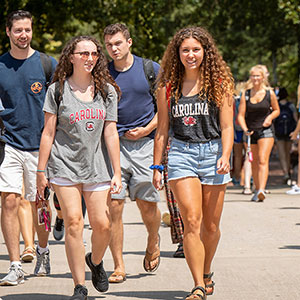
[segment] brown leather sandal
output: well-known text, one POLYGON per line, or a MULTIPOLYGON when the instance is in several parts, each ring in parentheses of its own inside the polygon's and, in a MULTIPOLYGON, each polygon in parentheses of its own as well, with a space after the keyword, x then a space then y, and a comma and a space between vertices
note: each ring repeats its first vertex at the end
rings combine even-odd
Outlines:
POLYGON ((206 295, 212 295, 214 291, 214 287, 215 283, 216 282, 212 281, 212 277, 214 274, 214 272, 210 272, 209 274, 204 274, 203 278, 206 279, 210 279, 208 280, 212 282, 207 284, 205 282, 205 287, 206 295), (210 290, 209 292, 206 290, 210 290))
POLYGON ((192 289, 191 293, 189 293, 185 299, 186 300, 195 300, 199 299, 201 300, 205 300, 207 299, 205 289, 201 286, 196 286, 196 287, 192 289), (197 293, 194 292, 198 290, 201 291, 201 295, 198 291, 197 293))

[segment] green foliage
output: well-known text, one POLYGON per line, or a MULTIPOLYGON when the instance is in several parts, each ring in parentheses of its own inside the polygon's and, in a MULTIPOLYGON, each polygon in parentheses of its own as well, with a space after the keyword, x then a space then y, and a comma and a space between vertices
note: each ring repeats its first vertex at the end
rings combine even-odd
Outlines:
POLYGON ((247 79, 250 67, 258 63, 266 64, 270 71, 273 84, 278 83, 287 87, 290 93, 296 90, 300 61, 300 7, 299 0, 234 0, 129 0, 50 0, 1 0, 0 21, 1 28, 0 35, 0 55, 9 49, 9 42, 5 32, 5 22, 7 14, 13 10, 24 9, 31 11, 34 17, 34 34, 33 47, 58 57, 62 48, 69 39, 75 35, 86 34, 92 35, 101 40, 103 29, 109 24, 119 22, 124 23, 129 27, 133 40, 133 52, 138 55, 151 58, 156 61, 160 60, 169 41, 176 31, 180 28, 193 25, 204 26, 214 37, 221 53, 231 68, 235 78, 240 81, 247 79))

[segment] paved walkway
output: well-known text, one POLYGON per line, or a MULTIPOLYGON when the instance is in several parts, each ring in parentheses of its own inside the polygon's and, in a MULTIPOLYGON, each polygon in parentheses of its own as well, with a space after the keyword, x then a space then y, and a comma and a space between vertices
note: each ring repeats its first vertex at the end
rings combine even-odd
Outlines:
MULTIPOLYGON (((213 268, 216 285, 215 294, 207 299, 216 300, 284 300, 300 300, 300 196, 288 196, 284 193, 288 188, 280 185, 281 173, 273 169, 271 173, 269 188, 271 192, 264 203, 253 203, 249 201, 250 197, 241 194, 241 188, 229 187, 226 196, 222 221, 222 238, 214 262, 213 268)), ((109 291, 102 294, 97 292, 92 285, 88 268, 86 268, 87 286, 89 290, 89 299, 156 300, 170 300, 183 299, 193 286, 192 279, 184 259, 176 259, 171 257, 177 246, 171 244, 169 228, 162 225, 160 230, 161 238, 161 264, 156 274, 149 274, 144 272, 142 265, 146 244, 146 232, 137 208, 135 202, 126 202, 124 214, 125 234, 124 256, 127 269, 127 282, 117 285, 110 285, 109 291)), ((55 241, 52 236, 50 241, 52 273, 50 277, 39 278, 32 276, 34 263, 22 265, 28 274, 24 284, 16 287, 0 287, 0 297, 4 300, 67 300, 74 290, 71 276, 66 260, 63 241, 59 242, 55 241)), ((1 278, 5 275, 9 262, 2 236, 0 234, 0 274, 1 278)), ((113 261, 108 250, 104 259, 105 269, 110 273, 113 269, 113 261)), ((91 233, 86 219, 86 227, 84 231, 84 238, 89 242, 85 250, 90 251, 89 238, 91 233)), ((167 211, 166 202, 161 202, 159 206, 162 212, 167 211)))

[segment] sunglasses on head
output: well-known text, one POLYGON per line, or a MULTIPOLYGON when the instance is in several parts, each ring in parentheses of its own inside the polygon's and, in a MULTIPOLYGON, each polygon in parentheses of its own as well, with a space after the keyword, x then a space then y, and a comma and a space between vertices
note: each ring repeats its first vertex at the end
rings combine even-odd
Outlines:
POLYGON ((94 60, 98 58, 99 57, 99 53, 95 51, 93 52, 84 51, 80 52, 75 52, 72 54, 79 54, 81 58, 87 60, 91 54, 92 59, 94 59, 94 60))

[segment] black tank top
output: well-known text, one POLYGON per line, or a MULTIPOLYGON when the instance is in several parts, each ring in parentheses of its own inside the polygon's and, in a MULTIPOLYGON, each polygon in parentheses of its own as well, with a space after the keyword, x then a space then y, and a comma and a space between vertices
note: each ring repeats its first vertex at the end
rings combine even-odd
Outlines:
POLYGON ((245 91, 246 109, 245 120, 248 128, 250 131, 252 130, 256 131, 262 129, 263 127, 262 125, 266 117, 271 113, 271 109, 270 105, 271 101, 270 96, 270 91, 266 89, 266 93, 263 99, 263 100, 258 103, 255 104, 251 103, 250 98, 250 89, 245 91))
POLYGON ((176 105, 175 98, 171 98, 170 109, 170 126, 173 131, 173 136, 177 139, 192 143, 204 143, 214 139, 218 139, 221 137, 221 133, 219 121, 219 110, 215 103, 209 102, 206 98, 200 99, 198 94, 196 95, 187 97, 181 96, 176 105))

